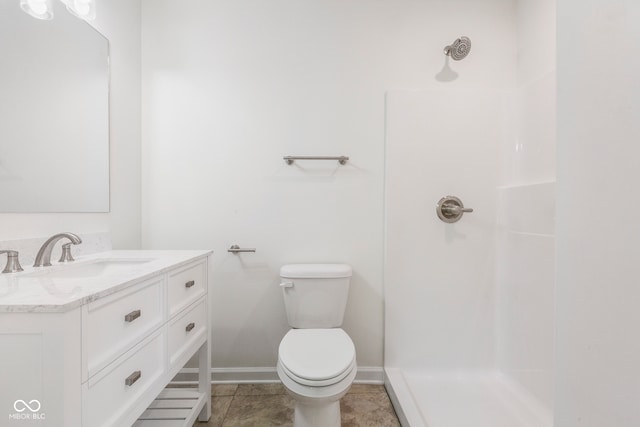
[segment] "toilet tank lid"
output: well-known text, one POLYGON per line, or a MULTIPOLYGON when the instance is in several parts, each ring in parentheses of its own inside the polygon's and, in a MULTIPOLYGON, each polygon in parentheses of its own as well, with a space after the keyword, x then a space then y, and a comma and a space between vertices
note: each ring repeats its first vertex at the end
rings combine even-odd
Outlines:
POLYGON ((284 278, 343 278, 352 276, 352 270, 350 265, 346 264, 291 264, 287 265, 283 265, 280 270, 280 276, 284 278))

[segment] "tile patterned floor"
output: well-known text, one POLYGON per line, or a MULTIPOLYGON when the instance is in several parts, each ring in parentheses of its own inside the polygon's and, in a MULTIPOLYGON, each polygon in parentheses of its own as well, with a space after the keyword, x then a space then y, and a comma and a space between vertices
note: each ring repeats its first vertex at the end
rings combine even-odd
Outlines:
MULTIPOLYGON (((212 402, 213 414, 208 423, 195 423, 193 427, 293 427, 294 402, 281 384, 224 384, 212 386, 212 402)), ((384 387, 380 385, 365 385, 355 384, 341 402, 342 427, 400 427, 399 423, 384 387)))

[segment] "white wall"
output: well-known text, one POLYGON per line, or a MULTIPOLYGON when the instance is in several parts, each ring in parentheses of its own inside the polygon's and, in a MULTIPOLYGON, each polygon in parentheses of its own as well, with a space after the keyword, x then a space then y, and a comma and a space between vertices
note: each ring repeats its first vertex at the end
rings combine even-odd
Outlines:
POLYGON ((213 365, 219 367, 248 367, 275 366, 278 343, 288 327, 278 285, 279 266, 293 262, 347 262, 353 265, 354 275, 344 327, 356 343, 359 366, 382 366, 383 304, 382 286, 384 129, 384 93, 391 88, 476 87, 502 88, 514 82, 513 2, 509 0, 470 2, 466 0, 417 2, 408 0, 304 1, 212 1, 144 0, 143 5, 143 246, 149 248, 213 248, 215 268, 213 272, 213 365), (468 60, 450 65, 460 76, 454 83, 439 83, 435 77, 444 67, 443 47, 464 33, 473 37, 474 49, 468 60), (302 162, 292 167, 284 165, 282 155, 349 155, 352 160, 343 168, 331 163, 302 162), (233 244, 258 247, 257 254, 231 255, 225 250, 233 244))
MULTIPOLYGON (((140 90, 140 2, 136 0, 111 0, 99 2, 96 21, 92 24, 109 39, 111 56, 110 117, 110 184, 111 212, 103 214, 81 214, 77 213, 43 214, 0 214, 0 240, 11 240, 32 237, 46 236, 63 231, 82 233, 105 231, 111 232, 114 248, 136 248, 140 247, 140 90)), ((83 159, 70 159, 68 164, 60 164, 59 168, 72 167, 73 162, 83 159)))
POLYGON ((640 247, 637 242, 640 231, 637 210, 640 206, 639 182, 640 134, 640 82, 637 77, 640 66, 640 4, 635 0, 558 0, 558 265, 556 303, 556 425, 565 427, 640 426, 640 374, 639 305, 640 247))
POLYGON ((555 0, 517 0, 517 83, 511 102, 510 129, 503 151, 503 171, 498 196, 498 254, 497 277, 497 362, 500 369, 518 382, 550 410, 553 406, 553 337, 554 331, 555 215, 556 83, 555 60, 556 43, 555 32, 555 0))

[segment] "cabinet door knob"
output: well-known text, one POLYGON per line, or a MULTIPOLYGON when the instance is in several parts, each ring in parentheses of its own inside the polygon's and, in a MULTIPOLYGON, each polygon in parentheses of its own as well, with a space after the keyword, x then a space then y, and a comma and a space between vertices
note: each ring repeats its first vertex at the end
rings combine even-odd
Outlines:
POLYGON ((189 332, 194 329, 195 325, 196 324, 192 322, 188 324, 185 329, 186 329, 187 332, 189 332))
POLYGON ((191 280, 187 282, 186 281, 185 286, 186 288, 190 288, 194 286, 195 285, 195 281, 193 280, 191 280))
POLYGON ((130 386, 132 385, 141 378, 141 371, 139 370, 137 371, 135 371, 129 376, 125 379, 125 385, 130 386))
POLYGON ((141 311, 139 310, 135 310, 125 315, 125 322, 133 322, 133 321, 141 316, 141 311))

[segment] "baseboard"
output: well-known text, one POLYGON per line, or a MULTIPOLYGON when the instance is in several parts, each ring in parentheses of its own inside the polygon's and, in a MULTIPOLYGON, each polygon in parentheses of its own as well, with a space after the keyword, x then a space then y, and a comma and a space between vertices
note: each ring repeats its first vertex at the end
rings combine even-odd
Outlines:
POLYGON ((276 370, 275 368, 268 367, 256 368, 211 368, 212 379, 212 383, 222 384, 227 383, 274 383, 279 381, 276 370))
MULTIPOLYGON (((250 368, 211 368, 211 382, 215 384, 236 383, 275 383, 280 382, 275 367, 254 367, 250 368)), ((384 384, 384 373, 382 367, 358 367, 358 371, 354 383, 359 384, 384 384)), ((188 384, 197 382, 198 368, 183 368, 171 382, 175 384, 188 384)))

